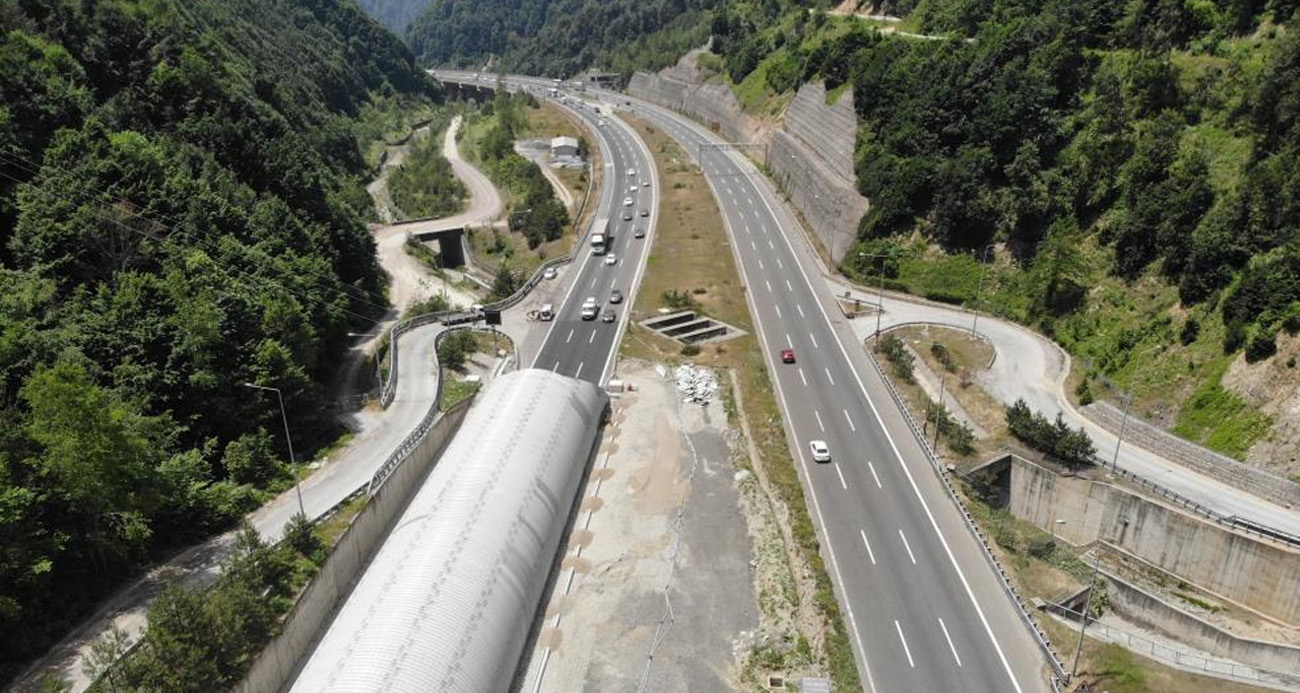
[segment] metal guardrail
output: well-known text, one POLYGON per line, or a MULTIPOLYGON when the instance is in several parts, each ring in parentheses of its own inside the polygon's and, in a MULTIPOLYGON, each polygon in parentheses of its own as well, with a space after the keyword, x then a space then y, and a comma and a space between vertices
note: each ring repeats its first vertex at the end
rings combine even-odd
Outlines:
MULTIPOLYGON (((1234 515, 1228 516, 1144 477, 1124 469, 1113 469, 1108 472, 1130 481, 1170 502, 1193 512, 1222 526, 1283 544, 1293 548, 1300 548, 1300 536, 1234 515)), ((1094 457, 1094 464, 1103 469, 1108 467, 1103 461, 1094 457)))
MULTIPOLYGON (((428 432, 435 425, 442 414, 441 407, 445 378, 441 375, 442 366, 437 357, 437 347, 445 337, 454 332, 466 330, 490 333, 503 336, 514 344, 512 339, 506 333, 477 326, 466 325, 448 328, 434 337, 434 356, 435 364, 440 373, 436 383, 434 397, 429 409, 419 423, 403 440, 374 474, 366 489, 367 495, 373 495, 382 486, 384 482, 421 443, 428 432)), ((517 349, 512 348, 513 353, 508 359, 518 359, 517 349)))
MULTIPOLYGON (((1210 676, 1255 684, 1279 684, 1290 689, 1300 689, 1300 675, 1292 672, 1279 672, 1185 651, 1118 628, 1092 617, 1088 617, 1089 632, 1099 639, 1116 643, 1134 652, 1185 670, 1202 672, 1210 676)), ((1048 603, 1047 610, 1076 622, 1082 617, 1082 613, 1059 604, 1048 603)))
POLYGON ((1055 691, 1069 683, 1070 677, 1064 668, 1064 661, 1053 647, 1047 634, 1030 614, 1025 601, 1010 582, 1008 574, 994 555, 987 538, 976 525, 973 517, 950 480, 950 475, 911 414, 906 404, 871 351, 867 350, 868 360, 881 378, 908 426, 925 453, 931 467, 945 487, 950 498, 960 511, 967 529, 978 541, 983 555, 994 571, 1004 592, 1017 609, 1018 615, 1037 643, 1053 672, 1052 685, 1055 691))

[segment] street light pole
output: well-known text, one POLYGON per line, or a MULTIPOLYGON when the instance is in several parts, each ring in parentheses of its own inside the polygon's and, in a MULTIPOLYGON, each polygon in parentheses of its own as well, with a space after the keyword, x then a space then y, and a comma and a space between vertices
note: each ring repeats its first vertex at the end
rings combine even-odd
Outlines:
POLYGON ((281 390, 274 387, 263 386, 250 383, 243 383, 247 387, 260 390, 271 391, 276 393, 282 415, 282 419, 285 431, 286 440, 291 460, 291 466, 295 480, 295 487, 300 514, 306 518, 299 475, 296 465, 296 460, 293 448, 288 421, 281 390))
POLYGON ((944 410, 943 405, 946 381, 946 371, 940 368, 940 374, 941 386, 939 395, 938 406, 935 412, 935 420, 936 428, 933 446, 934 451, 937 455, 941 423, 944 410))
POLYGON ((1099 571, 1099 557, 1100 551, 1099 547, 1094 555, 1093 569, 1087 594, 1081 612, 1081 625, 1073 665, 1071 671, 1070 678, 1072 679, 1076 676, 1088 620, 1088 609, 1097 580, 1097 576, 1099 571))
MULTIPOLYGON (((1130 408, 1135 395, 1133 391, 1132 384, 1133 379, 1131 375, 1129 381, 1129 385, 1125 402, 1121 426, 1112 462, 1112 474, 1117 473, 1117 465, 1118 457, 1122 443, 1123 437, 1126 431, 1126 426, 1130 408)), ((1159 345, 1153 345, 1139 352, 1134 358, 1134 371, 1142 356, 1161 346, 1159 345)))
POLYGON ((885 260, 889 257, 888 254, 868 254, 864 252, 859 252, 859 257, 864 258, 870 258, 879 262, 878 281, 878 303, 875 339, 879 341, 881 329, 881 319, 883 312, 883 273, 885 260))

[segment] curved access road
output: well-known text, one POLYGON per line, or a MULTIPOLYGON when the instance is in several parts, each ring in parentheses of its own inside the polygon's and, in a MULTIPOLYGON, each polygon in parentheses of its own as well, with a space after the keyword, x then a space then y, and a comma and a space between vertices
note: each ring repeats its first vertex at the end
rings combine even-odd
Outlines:
MULTIPOLYGON (((1071 426, 1084 428, 1096 443, 1099 457, 1108 462, 1113 459, 1117 443, 1117 435, 1080 414, 1065 392, 1065 381, 1070 369, 1070 356, 1058 345, 1046 337, 1017 324, 981 314, 976 322, 972 313, 963 309, 887 292, 883 299, 882 330, 909 323, 927 323, 968 330, 973 326, 992 343, 997 355, 991 368, 979 376, 980 383, 994 398, 1007 405, 1023 398, 1030 407, 1050 417, 1060 413, 1071 426)), ((1204 475, 1127 441, 1120 448, 1117 466, 1148 479, 1227 516, 1237 516, 1296 535, 1300 535, 1300 514, 1204 475)), ((878 293, 849 285, 841 279, 822 274, 829 290, 841 297, 846 291, 866 304, 875 305, 881 301, 878 293)), ((874 334, 876 322, 871 316, 850 321, 860 343, 874 334)))
POLYGON ((464 184, 469 195, 469 204, 466 210, 456 215, 435 219, 396 223, 382 227, 374 233, 379 261, 391 279, 389 296, 397 315, 401 315, 409 305, 434 292, 444 292, 453 303, 467 307, 479 301, 474 295, 439 277, 421 262, 405 253, 406 234, 437 230, 489 225, 502 215, 503 205, 500 194, 484 174, 461 157, 457 145, 456 136, 462 123, 462 116, 456 116, 447 129, 443 141, 443 154, 451 164, 454 173, 464 184))

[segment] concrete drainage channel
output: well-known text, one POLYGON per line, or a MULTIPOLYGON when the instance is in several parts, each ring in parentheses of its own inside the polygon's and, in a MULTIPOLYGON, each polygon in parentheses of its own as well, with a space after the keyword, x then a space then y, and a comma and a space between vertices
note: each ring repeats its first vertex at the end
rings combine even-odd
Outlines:
POLYGON ((697 344, 721 341, 742 336, 747 333, 735 327, 691 310, 660 315, 641 321, 641 325, 665 337, 687 344, 697 344))

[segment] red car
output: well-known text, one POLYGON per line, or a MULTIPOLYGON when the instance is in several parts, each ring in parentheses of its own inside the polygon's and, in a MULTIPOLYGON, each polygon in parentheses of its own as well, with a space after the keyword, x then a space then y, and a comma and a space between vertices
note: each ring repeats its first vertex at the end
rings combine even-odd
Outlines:
POLYGON ((795 363, 796 359, 795 353, 793 349, 783 349, 780 353, 782 362, 788 364, 795 363))

